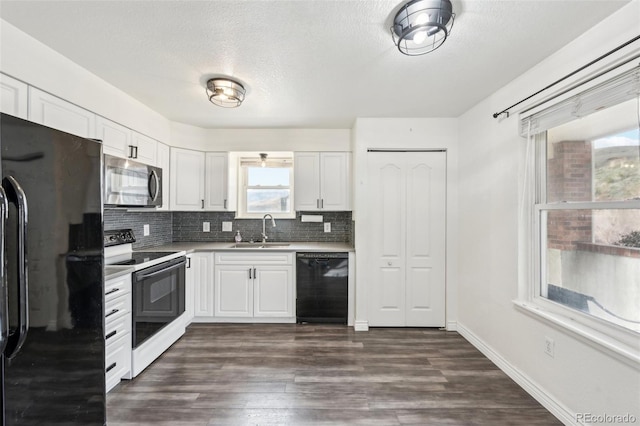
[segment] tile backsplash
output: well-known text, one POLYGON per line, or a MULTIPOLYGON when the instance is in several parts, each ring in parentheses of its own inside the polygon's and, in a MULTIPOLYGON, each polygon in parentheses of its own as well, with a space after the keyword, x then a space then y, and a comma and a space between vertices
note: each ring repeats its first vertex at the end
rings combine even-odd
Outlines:
POLYGON ((155 211, 147 212, 129 211, 122 209, 105 209, 104 214, 104 230, 127 229, 133 229, 136 241, 133 245, 134 249, 137 249, 170 243, 173 241, 172 232, 173 231, 172 222, 173 212, 159 212, 155 211), (143 228, 145 224, 149 224, 150 235, 144 237, 143 228))
MULTIPOLYGON (((182 242, 191 241, 233 242, 236 231, 240 230, 243 241, 260 240, 262 231, 262 219, 234 219, 235 214, 231 212, 173 212, 173 240, 182 242), (232 232, 222 232, 222 221, 232 222, 232 232), (202 232, 202 222, 210 222, 210 232, 202 232)), ((270 219, 267 221, 266 232, 270 241, 345 242, 351 242, 352 229, 351 212, 314 212, 309 214, 323 215, 323 222, 331 222, 331 232, 325 233, 323 223, 309 222, 301 222, 300 217, 303 212, 298 212, 295 219, 276 219, 276 228, 272 227, 270 219)))
MULTIPOLYGON (((137 249, 175 242, 187 242, 191 241, 206 242, 233 242, 236 230, 240 230, 244 241, 259 240, 262 230, 262 219, 234 219, 235 212, 161 212, 153 211, 147 212, 129 211, 122 209, 104 209, 104 229, 108 230, 129 228, 133 229, 137 240, 133 247, 137 249), (232 222, 232 232, 222 232, 222 222, 232 222), (150 227, 150 236, 143 236, 143 227, 146 223, 150 227), (203 222, 210 222, 210 232, 203 232, 203 222)), ((322 215, 323 221, 331 223, 331 232, 325 233, 323 222, 300 222, 302 212, 298 212, 295 219, 276 219, 276 228, 271 227, 271 222, 267 221, 266 232, 270 241, 343 242, 353 242, 353 226, 351 212, 311 212, 307 214, 322 215)))

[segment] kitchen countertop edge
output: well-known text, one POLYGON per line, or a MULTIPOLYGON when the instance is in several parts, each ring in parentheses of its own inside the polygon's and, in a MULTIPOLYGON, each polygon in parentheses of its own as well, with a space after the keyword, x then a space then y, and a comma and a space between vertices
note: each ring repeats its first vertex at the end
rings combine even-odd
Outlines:
POLYGON ((104 269, 104 277, 105 281, 117 278, 124 275, 130 274, 134 272, 134 268, 129 266, 113 266, 107 265, 104 269))
MULTIPOLYGON (((233 248, 234 243, 230 242, 176 242, 172 243, 140 249, 142 251, 184 251, 188 254, 195 252, 210 251, 245 252, 249 251, 254 252, 355 252, 353 245, 346 243, 316 242, 282 242, 290 245, 286 247, 277 247, 265 249, 263 248, 233 248)), ((279 242, 270 242, 276 244, 279 242)), ((261 244, 256 243, 257 246, 261 244)))

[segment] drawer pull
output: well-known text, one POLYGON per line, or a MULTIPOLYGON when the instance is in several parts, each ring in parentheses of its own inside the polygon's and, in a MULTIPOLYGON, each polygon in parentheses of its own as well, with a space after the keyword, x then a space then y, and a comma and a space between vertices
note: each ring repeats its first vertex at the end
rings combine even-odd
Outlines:
POLYGON ((111 370, 116 367, 117 363, 118 362, 114 362, 114 363, 107 367, 105 372, 107 373, 111 370))
POLYGON ((109 290, 109 291, 105 293, 105 295, 109 295, 117 292, 121 289, 117 288, 113 288, 115 289, 109 290))
POLYGON ((118 312, 119 312, 119 309, 113 309, 112 311, 105 315, 105 319, 106 318, 113 315, 118 312))
POLYGON ((112 337, 116 335, 117 334, 117 330, 115 330, 105 336, 105 340, 107 340, 112 337))

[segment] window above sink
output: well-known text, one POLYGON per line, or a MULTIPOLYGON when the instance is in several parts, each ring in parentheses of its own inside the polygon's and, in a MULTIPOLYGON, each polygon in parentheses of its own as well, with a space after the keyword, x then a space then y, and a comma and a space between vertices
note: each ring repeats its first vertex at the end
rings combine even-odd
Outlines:
POLYGON ((237 158, 238 170, 237 178, 238 186, 238 206, 236 214, 236 218, 256 218, 260 219, 266 214, 270 214, 275 218, 295 218, 295 214, 293 197, 294 193, 293 152, 267 152, 261 153, 243 152, 233 155, 237 158))

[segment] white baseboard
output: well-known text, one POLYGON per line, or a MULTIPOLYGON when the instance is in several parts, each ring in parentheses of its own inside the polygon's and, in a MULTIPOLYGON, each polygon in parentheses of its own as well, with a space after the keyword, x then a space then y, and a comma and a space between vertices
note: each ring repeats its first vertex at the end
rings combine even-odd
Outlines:
POLYGON ((576 414, 571 412, 568 408, 555 399, 550 395, 540 386, 524 373, 512 365, 497 352, 478 337, 461 323, 457 323, 457 331, 462 336, 494 363, 506 374, 549 411, 562 422, 566 425, 571 425, 580 426, 581 424, 576 421, 576 414))
POLYGON ((448 321, 446 324, 446 330, 449 331, 457 331, 457 322, 455 321, 448 321))
POLYGON ((368 331, 369 329, 368 321, 356 320, 354 324, 354 330, 357 331, 368 331))

